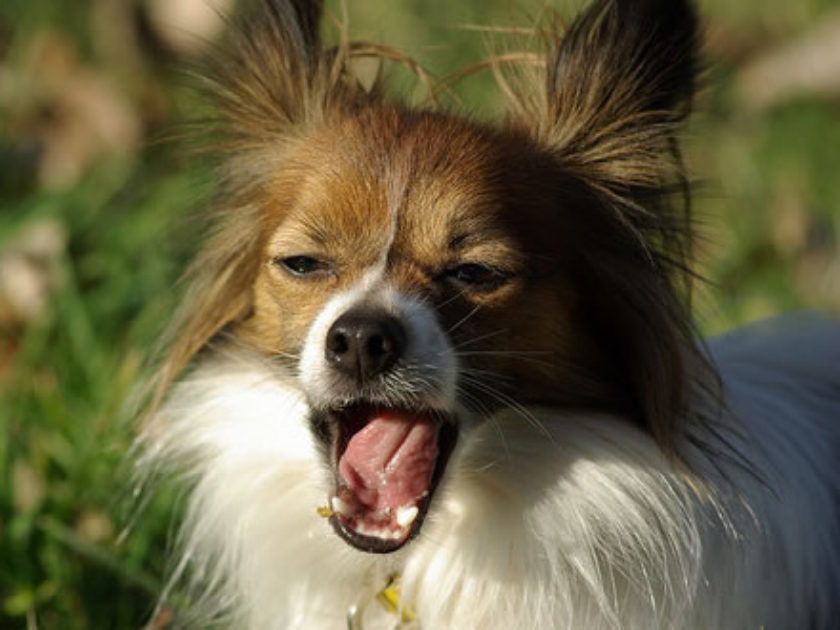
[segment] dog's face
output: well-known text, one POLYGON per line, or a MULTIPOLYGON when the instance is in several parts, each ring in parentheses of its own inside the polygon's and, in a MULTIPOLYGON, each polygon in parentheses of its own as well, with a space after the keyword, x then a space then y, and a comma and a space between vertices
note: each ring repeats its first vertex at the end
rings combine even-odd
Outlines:
POLYGON ((331 501, 337 531, 351 544, 372 551, 393 551, 418 531, 463 423, 512 401, 549 403, 564 396, 559 362, 579 355, 579 339, 572 334, 577 299, 568 281, 570 248, 557 195, 563 188, 561 175, 547 155, 525 136, 501 134, 449 117, 378 108, 324 125, 294 143, 262 200, 265 240, 253 289, 254 313, 237 327, 238 334, 266 353, 287 356, 313 412, 311 421, 335 480, 331 501))
POLYGON ((283 363, 287 378, 309 403, 309 420, 334 483, 328 495, 335 529, 350 544, 367 551, 394 551, 418 533, 460 434, 507 406, 527 420, 529 405, 618 413, 647 430, 663 449, 672 452, 684 397, 684 362, 693 347, 690 325, 672 284, 672 270, 684 264, 687 218, 669 197, 686 189, 674 135, 690 108, 695 71, 696 25, 690 4, 668 0, 597 0, 542 59, 541 82, 515 98, 508 122, 490 127, 454 115, 391 105, 378 91, 361 89, 348 69, 353 47, 323 50, 317 34, 318 2, 265 0, 265 11, 239 35, 237 55, 217 79, 229 154, 218 204, 222 212, 215 234, 196 261, 191 296, 174 327, 176 340, 160 374, 161 391, 221 331, 283 363))

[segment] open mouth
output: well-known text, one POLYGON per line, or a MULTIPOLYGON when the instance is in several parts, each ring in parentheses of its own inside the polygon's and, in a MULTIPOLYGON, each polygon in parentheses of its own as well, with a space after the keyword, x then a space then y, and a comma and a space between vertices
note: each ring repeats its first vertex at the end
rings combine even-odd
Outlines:
POLYGON ((332 461, 335 474, 335 488, 330 500, 330 521, 336 531, 346 542, 363 551, 381 553, 395 552, 418 533, 458 436, 453 419, 438 411, 401 409, 361 403, 330 412, 337 428, 333 448, 332 461))

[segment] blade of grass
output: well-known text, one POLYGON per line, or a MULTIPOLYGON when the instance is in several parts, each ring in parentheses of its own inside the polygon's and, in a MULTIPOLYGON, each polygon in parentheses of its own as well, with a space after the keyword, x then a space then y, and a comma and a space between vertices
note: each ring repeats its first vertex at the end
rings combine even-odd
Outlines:
POLYGON ((163 584, 155 577, 149 573, 142 570, 125 566, 117 556, 106 549, 83 538, 70 528, 53 517, 45 516, 37 520, 37 527, 45 534, 89 562, 97 565, 111 572, 123 582, 141 589, 154 599, 163 591, 163 584))

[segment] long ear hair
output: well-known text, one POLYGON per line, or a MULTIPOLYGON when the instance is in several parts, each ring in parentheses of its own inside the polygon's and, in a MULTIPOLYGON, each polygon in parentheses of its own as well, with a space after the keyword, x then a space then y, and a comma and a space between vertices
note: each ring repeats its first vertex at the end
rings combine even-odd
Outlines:
POLYGON ((626 391, 635 414, 666 451, 672 452, 688 393, 690 365, 703 365, 686 304, 676 287, 690 285, 688 266, 692 243, 689 189, 676 138, 691 109, 698 69, 698 23, 690 0, 596 0, 564 33, 551 41, 540 88, 521 91, 514 108, 514 124, 525 128, 553 154, 562 172, 576 185, 567 209, 579 248, 575 272, 583 299, 586 319, 620 387, 626 391))
POLYGON ((222 157, 215 199, 210 212, 211 232, 183 279, 188 290, 164 338, 159 365, 151 387, 151 408, 156 407, 175 378, 204 346, 229 325, 248 316, 252 307, 251 288, 259 268, 264 235, 260 195, 270 176, 282 162, 286 145, 301 131, 334 115, 364 106, 377 96, 361 88, 347 73, 348 48, 342 45, 329 49, 322 48, 319 33, 322 0, 260 0, 248 11, 230 23, 230 40, 216 54, 210 70, 200 75, 205 89, 217 107, 217 116, 201 123, 202 147, 222 157))

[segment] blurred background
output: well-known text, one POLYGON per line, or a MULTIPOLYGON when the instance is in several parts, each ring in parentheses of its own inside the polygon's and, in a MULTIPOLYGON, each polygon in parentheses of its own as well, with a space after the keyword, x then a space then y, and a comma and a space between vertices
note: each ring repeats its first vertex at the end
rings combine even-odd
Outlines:
MULTIPOLYGON (((172 616, 167 609, 149 621, 170 557, 173 518, 182 497, 165 487, 148 502, 137 502, 126 457, 132 434, 124 405, 176 300, 178 276, 197 244, 195 219, 211 193, 212 174, 208 161, 191 154, 176 140, 163 141, 203 107, 185 80, 184 68, 199 62, 224 26, 204 0, 1 0, 0 5, 0 521, 0 628, 128 629, 168 627, 172 616)), ((698 289, 698 323, 707 334, 793 308, 840 309, 840 8, 834 0, 700 0, 707 27, 708 82, 687 135, 687 161, 700 182, 696 205, 702 236, 700 270, 711 281, 698 289)), ((525 0, 348 0, 346 7, 328 1, 334 24, 348 18, 353 37, 389 44, 412 56, 437 77, 482 59, 492 44, 515 48, 506 34, 482 28, 488 26, 531 27, 541 4, 525 0)), ((475 74, 454 88, 466 111, 481 118, 499 114, 500 105, 491 77, 475 74)), ((422 98, 423 88, 407 72, 393 70, 398 84, 422 98)), ((571 0, 556 7, 569 16, 582 4, 571 0)), ((220 11, 232 11, 235 0, 214 0, 220 11)))

